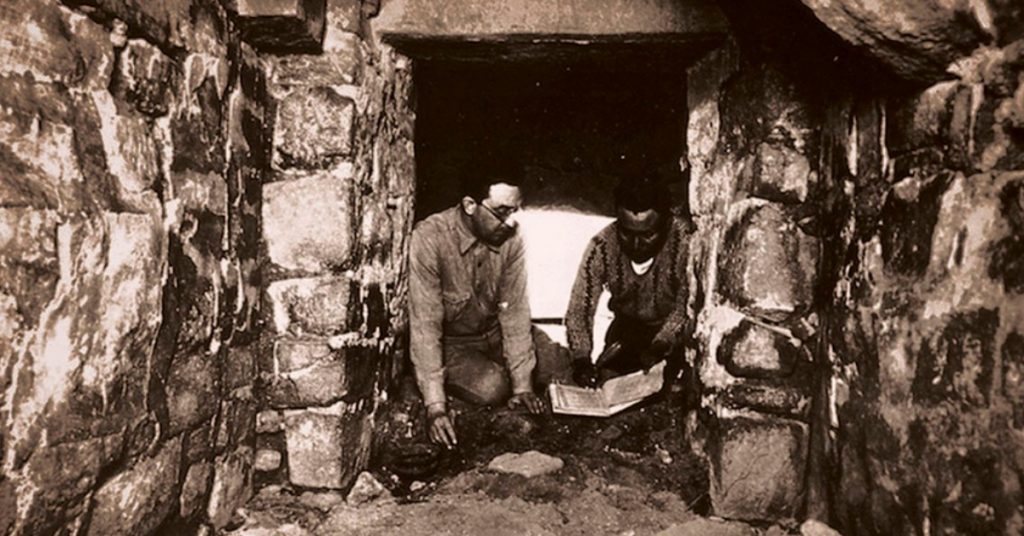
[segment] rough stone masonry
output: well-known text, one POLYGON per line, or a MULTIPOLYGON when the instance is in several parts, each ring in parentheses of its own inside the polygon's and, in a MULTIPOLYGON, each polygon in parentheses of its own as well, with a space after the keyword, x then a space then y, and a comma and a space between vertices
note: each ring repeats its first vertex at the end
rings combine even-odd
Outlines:
POLYGON ((0 15, 0 534, 208 534, 224 528, 259 482, 281 481, 302 488, 347 488, 367 464, 387 381, 404 348, 404 248, 411 227, 415 192, 413 84, 415 58, 437 43, 513 43, 523 39, 622 46, 637 36, 694 45, 685 59, 688 124, 682 143, 690 169, 688 211, 697 226, 689 264, 702 407, 688 419, 693 449, 709 461, 711 510, 720 517, 764 521, 815 516, 848 534, 1020 534, 1024 529, 1024 9, 1014 0, 916 2, 681 0, 645 2, 461 0, 446 10, 423 0, 5 0, 0 15))

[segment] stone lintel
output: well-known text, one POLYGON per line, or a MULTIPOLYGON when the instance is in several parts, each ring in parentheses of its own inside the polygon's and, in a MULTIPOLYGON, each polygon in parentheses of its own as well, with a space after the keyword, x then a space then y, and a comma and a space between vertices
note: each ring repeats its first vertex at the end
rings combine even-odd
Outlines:
POLYGON ((312 52, 319 51, 322 45, 326 16, 326 0, 237 0, 237 20, 243 40, 258 50, 265 52, 312 52))
POLYGON ((727 21, 717 6, 707 0, 652 0, 641 2, 629 0, 458 0, 441 2, 434 0, 383 0, 378 16, 371 21, 376 33, 410 55, 417 56, 419 44, 433 41, 475 43, 567 44, 577 46, 598 43, 687 42, 705 42, 718 39, 728 31, 727 21))

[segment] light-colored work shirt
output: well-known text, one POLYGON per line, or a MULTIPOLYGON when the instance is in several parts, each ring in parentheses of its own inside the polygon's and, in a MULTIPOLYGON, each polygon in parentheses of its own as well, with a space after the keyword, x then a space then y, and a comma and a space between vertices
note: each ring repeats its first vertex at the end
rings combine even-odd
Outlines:
POLYGON ((463 219, 461 205, 427 217, 415 226, 410 243, 409 301, 410 319, 410 356, 424 401, 428 405, 445 402, 443 350, 445 339, 481 335, 500 328, 502 335, 503 354, 514 394, 532 392, 531 377, 536 361, 531 338, 531 317, 526 288, 525 248, 518 232, 499 247, 490 246, 476 239, 463 219))

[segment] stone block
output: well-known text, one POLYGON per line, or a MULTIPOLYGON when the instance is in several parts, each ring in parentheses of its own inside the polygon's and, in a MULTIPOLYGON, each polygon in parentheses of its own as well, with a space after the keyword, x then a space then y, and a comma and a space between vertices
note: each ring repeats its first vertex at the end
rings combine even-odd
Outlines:
POLYGON ((242 35, 242 39, 258 50, 277 53, 286 52, 316 52, 320 47, 324 29, 327 0, 237 0, 237 21, 242 35))
POLYGON ((354 346, 334 350, 314 361, 305 362, 304 358, 314 356, 303 353, 307 351, 319 352, 322 348, 308 344, 312 341, 299 341, 281 338, 275 344, 276 373, 270 379, 266 389, 269 405, 276 408, 296 408, 310 406, 328 406, 340 400, 354 402, 372 395, 378 357, 373 348, 354 346))
POLYGON ((333 52, 336 48, 336 40, 339 34, 346 33, 357 33, 361 31, 363 12, 365 2, 361 0, 327 0, 327 19, 323 47, 326 52, 333 52))
POLYGON ((699 37, 724 34, 728 26, 724 15, 711 3, 693 0, 682 2, 667 0, 653 0, 639 4, 625 0, 560 0, 545 2, 526 0, 476 0, 444 5, 428 0, 410 0, 402 2, 383 2, 378 16, 373 19, 375 32, 384 35, 435 37, 495 35, 505 37, 511 35, 566 35, 611 36, 653 34, 699 37))
POLYGON ((562 459, 532 450, 521 454, 517 453, 505 453, 494 458, 487 466, 488 470, 501 473, 516 474, 529 478, 559 471, 565 465, 562 459))
POLYGON ((282 457, 281 453, 275 450, 267 449, 259 449, 256 453, 254 465, 254 470, 261 472, 266 472, 275 471, 280 468, 282 461, 282 457))
POLYGON ((344 277, 324 277, 320 278, 294 279, 274 282, 267 287, 268 309, 273 316, 272 327, 277 334, 295 334, 331 335, 348 331, 350 299, 350 281, 344 277))
POLYGON ((351 154, 355 108, 352 99, 342 95, 333 87, 318 86, 295 88, 277 99, 275 109, 272 164, 276 169, 298 168, 305 169, 324 169, 332 166, 351 154))
POLYGON ((354 236, 354 202, 349 177, 328 172, 300 179, 268 184, 263 187, 263 236, 267 246, 269 260, 275 265, 288 270, 296 270, 313 273, 319 273, 351 267, 354 236))
POLYGON ((348 487, 368 462, 373 431, 372 413, 355 406, 340 403, 334 407, 322 410, 294 410, 285 412, 288 468, 290 481, 297 486, 313 488, 342 489, 348 487))
POLYGON ((76 3, 92 7, 100 11, 107 20, 117 19, 126 23, 126 32, 144 37, 148 41, 155 43, 165 48, 182 48, 188 40, 188 35, 194 31, 190 11, 197 3, 192 0, 76 0, 76 3))
POLYGON ((264 60, 268 74, 269 83, 276 86, 323 86, 354 85, 359 83, 359 77, 362 69, 361 40, 355 33, 342 32, 333 38, 332 50, 328 53, 313 55, 301 55, 297 54, 268 56, 264 60))
POLYGON ((281 411, 274 410, 264 410, 257 413, 256 428, 257 434, 264 434, 275 433, 284 430, 284 417, 281 411))
POLYGON ((359 474, 353 486, 346 497, 346 503, 355 505, 367 503, 382 497, 386 498, 392 495, 371 473, 363 471, 359 474))
POLYGON ((656 534, 656 536, 757 536, 760 532, 753 527, 742 522, 719 519, 711 519, 699 517, 691 521, 686 522, 680 525, 674 525, 656 534))
POLYGON ((750 379, 730 385, 719 390, 715 389, 711 392, 716 392, 718 401, 726 407, 734 409, 752 410, 762 413, 801 420, 807 420, 812 402, 810 376, 802 376, 796 381, 762 380, 750 379))
POLYGON ((744 320, 723 336, 722 340, 717 349, 717 360, 725 366, 727 371, 734 376, 755 378, 782 377, 790 375, 801 356, 801 350, 789 338, 748 321, 744 320))
POLYGON ((97 168, 105 164, 117 196, 127 208, 137 212, 157 211, 161 203, 153 187, 164 179, 161 161, 162 156, 151 121, 137 115, 119 115, 113 98, 107 92, 93 92, 92 103, 98 112, 98 138, 101 142, 105 160, 97 168))
POLYGON ((253 452, 251 446, 243 446, 218 457, 215 461, 214 475, 207 512, 207 518, 216 531, 222 530, 228 525, 236 509, 244 505, 252 497, 252 468, 253 452))
POLYGON ((714 515, 727 518, 750 520, 777 520, 792 517, 797 514, 802 505, 804 493, 803 485, 806 460, 808 428, 805 424, 783 420, 757 420, 741 417, 720 420, 711 454, 711 499, 714 515))
POLYGON ((131 105, 142 114, 153 117, 165 116, 169 111, 171 104, 171 90, 178 86, 180 74, 172 58, 168 57, 157 47, 142 39, 131 39, 119 53, 119 60, 110 84, 110 91, 116 98, 131 105))
POLYGON ((185 439, 183 446, 185 452, 183 460, 189 466, 205 461, 212 460, 214 451, 214 419, 211 418, 201 425, 191 430, 184 433, 185 439))
POLYGON ((161 316, 161 274, 164 262, 164 241, 158 220, 146 215, 104 213, 99 215, 70 217, 55 230, 61 279, 35 330, 24 335, 27 347, 21 358, 12 364, 12 377, 31 377, 35 381, 16 392, 8 407, 12 424, 6 447, 19 451, 34 444, 33 435, 44 429, 51 443, 115 433, 145 412, 145 377, 161 316))
POLYGON ((802 232, 779 204, 755 201, 734 205, 736 217, 731 217, 718 257, 718 292, 747 313, 778 321, 804 311, 811 305, 817 280, 818 240, 802 232))
POLYGON ((809 161, 803 154, 781 143, 763 143, 758 146, 752 165, 753 180, 752 193, 757 197, 783 203, 801 203, 806 201, 811 183, 812 175, 809 161))
POLYGON ((219 404, 219 394, 217 372, 214 358, 204 353, 179 355, 172 360, 165 384, 168 412, 168 434, 175 435, 208 420, 216 414, 219 404))
POLYGON ((93 498, 94 505, 86 534, 100 536, 151 534, 169 514, 173 512, 177 496, 182 439, 178 437, 167 442, 153 457, 140 460, 133 466, 110 479, 97 490, 93 498))
POLYGON ((84 79, 87 64, 79 47, 84 46, 93 50, 86 50, 86 55, 103 57, 98 48, 105 44, 110 48, 109 43, 90 43, 87 38, 79 42, 74 37, 64 11, 58 3, 27 0, 10 0, 0 12, 0 50, 4 50, 4 60, 0 74, 20 74, 31 73, 38 81, 59 83, 72 88, 84 79))
POLYGON ((190 519, 199 513, 208 500, 213 472, 213 462, 202 462, 190 466, 185 477, 179 499, 179 516, 183 519, 190 519))

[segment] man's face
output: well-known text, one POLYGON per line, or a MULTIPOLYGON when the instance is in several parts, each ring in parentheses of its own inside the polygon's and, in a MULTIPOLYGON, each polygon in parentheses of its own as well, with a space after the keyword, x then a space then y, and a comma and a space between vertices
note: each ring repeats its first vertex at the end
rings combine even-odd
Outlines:
POLYGON ((617 211, 616 229, 621 249, 631 261, 641 263, 650 259, 659 252, 665 242, 666 230, 664 217, 653 209, 637 212, 620 207, 617 211))
MULTIPOLYGON (((515 219, 515 214, 521 207, 521 197, 519 188, 503 183, 496 183, 490 187, 488 197, 477 203, 468 198, 473 209, 466 208, 466 212, 470 215, 474 235, 480 240, 492 246, 499 246, 514 235, 518 225, 515 219)), ((468 202, 464 199, 464 208, 468 202)))

